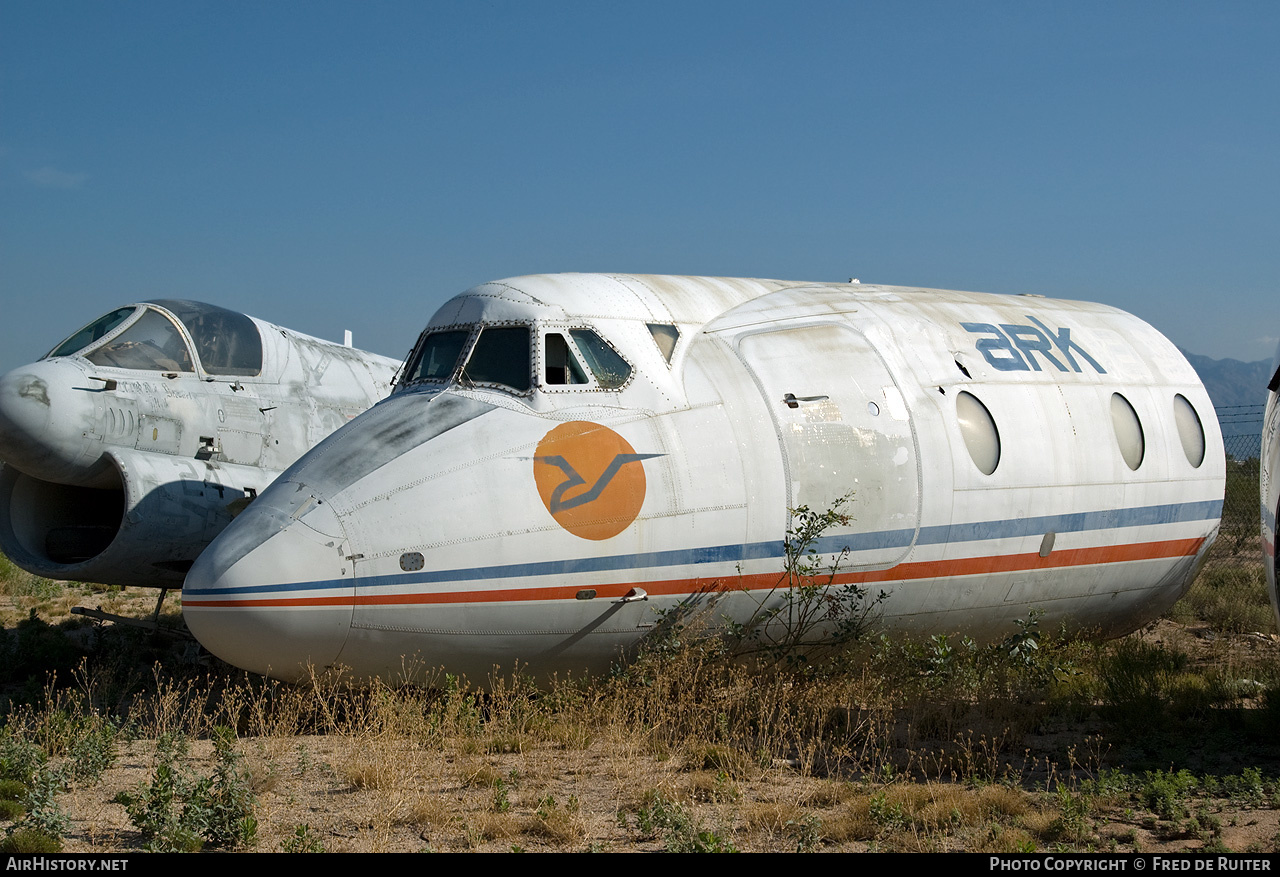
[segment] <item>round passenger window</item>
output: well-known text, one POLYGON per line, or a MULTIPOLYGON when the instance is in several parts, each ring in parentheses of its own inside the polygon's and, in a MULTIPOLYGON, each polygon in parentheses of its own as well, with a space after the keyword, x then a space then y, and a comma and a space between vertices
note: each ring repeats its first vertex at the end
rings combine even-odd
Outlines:
POLYGON ((1143 430, 1137 413, 1127 399, 1117 392, 1111 396, 1111 414, 1114 432, 1122 455, 1127 466, 1132 470, 1137 470, 1143 461, 1145 453, 1145 442, 1143 430))
POLYGON ((1203 462, 1206 450, 1205 435, 1201 421, 1193 405, 1183 395, 1179 394, 1174 397, 1174 412, 1177 429, 1185 455, 1192 466, 1198 468, 1203 462))
POLYGON ((957 418, 967 450, 977 468, 986 475, 992 474, 999 464, 1001 453, 1000 437, 994 420, 986 406, 973 395, 962 390, 956 398, 957 418))

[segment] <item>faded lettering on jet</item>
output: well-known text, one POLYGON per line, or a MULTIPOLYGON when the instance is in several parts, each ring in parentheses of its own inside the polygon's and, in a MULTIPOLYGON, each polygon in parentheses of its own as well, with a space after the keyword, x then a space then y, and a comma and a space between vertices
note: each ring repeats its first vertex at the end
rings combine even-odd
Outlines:
POLYGON ((996 324, 972 322, 961 322, 962 328, 971 333, 989 335, 977 341, 976 347, 990 365, 1000 371, 1043 371, 1042 361, 1053 366, 1060 372, 1082 372, 1082 368, 1073 353, 1077 354, 1100 374, 1106 374, 1106 370, 1072 338, 1070 328, 1064 327, 1054 330, 1028 314, 1027 319, 1034 325, 996 324))

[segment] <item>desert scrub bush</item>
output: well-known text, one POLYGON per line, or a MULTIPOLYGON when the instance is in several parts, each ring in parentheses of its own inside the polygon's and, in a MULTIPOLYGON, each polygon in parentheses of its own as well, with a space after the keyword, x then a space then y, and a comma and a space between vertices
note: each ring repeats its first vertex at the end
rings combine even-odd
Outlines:
POLYGON ((114 800, 125 807, 132 823, 141 833, 145 849, 154 852, 188 852, 200 849, 206 844, 223 847, 251 846, 256 837, 257 821, 252 811, 256 803, 247 774, 235 749, 235 733, 226 727, 218 727, 213 736, 216 766, 212 777, 197 777, 178 763, 179 753, 186 751, 186 739, 172 737, 158 741, 156 768, 149 783, 140 784, 133 792, 121 792, 114 800))
POLYGON ((7 818, 17 820, 11 830, 32 830, 58 840, 66 829, 67 819, 56 803, 56 795, 64 785, 62 773, 51 766, 43 749, 24 738, 11 727, 0 728, 0 781, 3 785, 5 802, 0 808, 7 818))
POLYGON ((913 838, 935 846, 948 838, 973 838, 990 827, 1015 828, 1031 807, 1024 792, 999 785, 972 786, 948 782, 914 783, 895 781, 879 788, 863 789, 850 795, 836 812, 822 817, 821 833, 824 840, 837 843, 853 840, 876 843, 887 849, 913 849, 913 838))
POLYGON ((53 768, 46 764, 31 778, 23 805, 25 813, 17 825, 17 829, 27 829, 55 839, 61 839, 69 829, 70 820, 56 800, 56 795, 63 790, 65 783, 62 771, 53 768))
POLYGON ((1031 610, 1027 617, 1014 620, 1014 628, 1003 640, 981 645, 966 637, 955 637, 939 634, 920 640, 905 636, 879 638, 871 657, 872 666, 889 684, 935 703, 998 700, 1022 704, 1043 700, 1055 686, 1079 674, 1078 666, 1088 653, 1079 643, 1061 632, 1052 635, 1040 630, 1041 610, 1031 610))
MULTIPOLYGON (((739 852, 732 839, 724 829, 708 829, 678 803, 671 802, 661 795, 654 795, 649 803, 639 808, 635 815, 634 829, 641 839, 661 839, 666 850, 675 853, 716 853, 739 852)), ((625 814, 619 813, 619 822, 628 829, 632 827, 625 814)))
POLYGON ((1195 580, 1187 593, 1169 612, 1170 617, 1182 623, 1205 622, 1218 631, 1230 633, 1274 633, 1275 619, 1266 593, 1265 572, 1260 563, 1240 563, 1206 567, 1195 580))
POLYGON ((107 723, 103 723, 79 737, 67 754, 67 761, 69 774, 73 781, 95 781, 115 763, 115 747, 116 727, 107 723))
POLYGON ((293 834, 284 841, 281 846, 281 851, 287 853, 304 853, 309 854, 326 852, 319 835, 308 824, 300 824, 295 827, 293 834))
POLYGON ((570 796, 563 805, 558 805, 553 796, 548 794, 540 799, 533 814, 526 822, 523 828, 523 833, 539 837, 554 843, 567 844, 579 842, 586 837, 586 831, 580 811, 580 805, 576 796, 570 796))
POLYGON ((831 772, 850 758, 868 732, 863 704, 869 702, 865 657, 879 599, 862 588, 835 584, 835 576, 846 555, 818 552, 823 532, 849 520, 839 509, 847 497, 823 514, 804 508, 794 510, 784 543, 785 567, 773 588, 762 595, 719 584, 666 612, 630 662, 618 666, 610 678, 596 683, 592 711, 598 726, 646 729, 652 751, 680 752, 696 739, 703 753, 692 753, 691 767, 747 775, 782 758, 804 770, 831 772))
POLYGON ((1095 669, 1100 699, 1106 708, 1106 716, 1122 727, 1161 728, 1166 734, 1183 735, 1186 728, 1171 720, 1193 720, 1203 718, 1216 707, 1240 701, 1244 693, 1234 676, 1225 668, 1197 668, 1186 653, 1170 647, 1151 644, 1131 636, 1104 648, 1095 669))
POLYGON ((26 813, 22 803, 25 799, 27 794, 27 788, 25 784, 11 779, 0 780, 0 820, 10 822, 17 821, 26 813))
POLYGON ((1162 819, 1171 820, 1180 820, 1189 814, 1189 799, 1197 789, 1199 784, 1195 776, 1187 770, 1181 770, 1176 773, 1171 770, 1165 772, 1147 772, 1145 782, 1140 792, 1140 797, 1144 805, 1162 819))
POLYGON ((61 852, 62 848, 61 840, 33 829, 19 828, 6 836, 0 843, 0 852, 8 854, 52 854, 61 852))
POLYGON ((23 608, 29 608, 30 602, 41 603, 56 599, 63 593, 64 587, 62 583, 29 573, 15 565, 7 556, 0 554, 0 592, 7 596, 23 608))
POLYGON ((790 519, 783 543, 783 569, 775 585, 761 595, 751 590, 720 586, 708 593, 695 595, 663 614, 646 648, 660 652, 693 648, 703 660, 743 663, 762 673, 781 673, 794 676, 823 676, 842 664, 840 658, 852 647, 866 640, 878 616, 878 607, 888 596, 859 585, 837 583, 838 572, 849 556, 847 548, 831 556, 823 539, 831 529, 848 525, 851 519, 843 510, 853 497, 852 492, 836 499, 826 511, 815 511, 806 506, 790 509, 790 519), (733 613, 708 618, 722 606, 734 606, 733 613))
MULTIPOLYGON (((47 759, 61 760, 64 779, 75 783, 96 781, 115 761, 118 725, 93 712, 83 713, 78 705, 50 705, 38 710, 28 707, 20 708, 9 717, 8 730, 21 735, 47 759)), ((53 700, 53 692, 46 691, 46 700, 53 700)))
POLYGON ((21 691, 10 699, 25 702, 36 702, 42 698, 45 677, 51 673, 70 680, 84 653, 65 635, 64 626, 78 626, 78 622, 67 622, 63 626, 55 627, 37 616, 33 608, 26 618, 18 622, 12 634, 0 634, 0 684, 21 686, 21 691))
POLYGON ((35 776, 44 766, 48 759, 43 749, 26 739, 10 727, 0 728, 0 779, 17 781, 25 787, 29 786, 35 776))
POLYGON ((1075 843, 1086 842, 1093 838, 1093 827, 1090 819, 1094 811, 1094 798, 1084 791, 1073 791, 1064 783, 1058 782, 1051 797, 1052 803, 1051 809, 1052 817, 1042 828, 1040 834, 1043 839, 1050 841, 1063 841, 1075 843))

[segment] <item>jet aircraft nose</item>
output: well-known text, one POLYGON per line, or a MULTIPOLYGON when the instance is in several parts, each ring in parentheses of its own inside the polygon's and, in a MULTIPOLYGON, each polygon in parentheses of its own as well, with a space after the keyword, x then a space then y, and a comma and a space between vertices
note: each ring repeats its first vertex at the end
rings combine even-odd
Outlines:
POLYGON ((253 503, 202 553, 188 574, 183 587, 183 615, 190 630, 207 650, 235 666, 281 679, 296 680, 335 665, 350 628, 354 596, 354 569, 348 542, 339 519, 329 504, 301 483, 280 481, 253 503))
POLYGON ((93 442, 87 437, 94 431, 96 394, 102 392, 104 385, 91 382, 80 365, 64 359, 41 360, 14 370, 0 377, 0 459, 26 474, 46 480, 64 482, 82 475, 101 456, 90 446, 101 442, 93 442))

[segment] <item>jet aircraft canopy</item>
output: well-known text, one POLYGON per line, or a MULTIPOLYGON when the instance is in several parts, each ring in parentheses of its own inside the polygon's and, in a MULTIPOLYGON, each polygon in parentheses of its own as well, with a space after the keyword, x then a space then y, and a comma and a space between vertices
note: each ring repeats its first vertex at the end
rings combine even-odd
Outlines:
POLYGON ((117 309, 93 321, 64 341, 48 354, 45 359, 79 354, 98 366, 154 371, 194 372, 197 364, 208 374, 234 376, 256 376, 262 372, 263 354, 262 339, 254 322, 244 314, 204 303, 184 300, 155 300, 144 304, 117 309))

